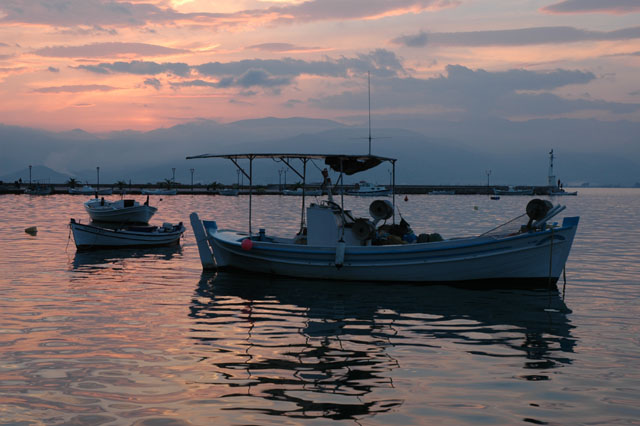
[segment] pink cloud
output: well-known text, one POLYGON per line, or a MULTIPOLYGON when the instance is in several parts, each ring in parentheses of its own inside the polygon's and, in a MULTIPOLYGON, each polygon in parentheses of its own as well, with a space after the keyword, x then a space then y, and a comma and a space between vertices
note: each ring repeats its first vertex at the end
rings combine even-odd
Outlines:
POLYGON ((117 90, 117 88, 111 86, 103 85, 66 85, 64 86, 44 87, 42 88, 34 89, 34 92, 41 93, 74 93, 96 91, 108 91, 117 90))
POLYGON ((182 13, 169 7, 160 7, 151 3, 127 2, 118 2, 110 0, 3 0, 0 4, 0 22, 10 22, 48 25, 61 27, 90 26, 104 30, 103 26, 124 27, 141 26, 151 23, 166 23, 236 25, 241 25, 245 23, 262 24, 273 22, 306 22, 326 20, 378 19, 382 17, 421 12, 426 10, 456 7, 462 0, 349 0, 312 0, 297 4, 242 11, 231 13, 182 13))
POLYGON ((161 46, 142 43, 131 43, 107 42, 105 43, 94 43, 85 45, 71 46, 50 46, 39 49, 34 52, 36 55, 48 57, 67 57, 71 58, 78 57, 96 57, 115 56, 128 54, 132 54, 140 56, 163 56, 188 52, 182 49, 177 49, 161 46))

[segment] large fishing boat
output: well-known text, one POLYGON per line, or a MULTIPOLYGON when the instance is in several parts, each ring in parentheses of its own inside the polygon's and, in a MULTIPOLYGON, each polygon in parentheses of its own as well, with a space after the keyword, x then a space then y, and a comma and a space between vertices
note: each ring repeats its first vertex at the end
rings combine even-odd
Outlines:
POLYGON ((478 236, 459 238, 443 239, 437 234, 415 234, 405 219, 396 220, 395 195, 395 169, 396 159, 370 155, 260 154, 242 154, 220 155, 203 154, 186 159, 221 158, 231 160, 249 180, 249 222, 246 230, 230 230, 220 227, 214 220, 201 220, 197 213, 192 213, 191 222, 197 242, 203 269, 227 268, 302 278, 367 281, 444 283, 455 284, 462 283, 478 287, 504 285, 516 287, 527 286, 548 286, 556 283, 565 266, 578 225, 579 217, 565 217, 561 225, 550 224, 549 220, 564 210, 564 206, 554 206, 548 201, 537 199, 529 201, 523 214, 499 227, 478 236), (292 169, 305 183, 307 166, 310 161, 321 160, 338 175, 335 187, 341 186, 344 175, 351 175, 389 161, 392 167, 392 200, 374 200, 369 207, 370 218, 356 217, 344 205, 344 196, 334 200, 328 169, 322 171, 325 180, 323 186, 328 192, 327 199, 307 206, 303 191, 300 227, 296 235, 284 236, 261 229, 255 233, 252 226, 253 160, 265 158, 278 160, 292 169))

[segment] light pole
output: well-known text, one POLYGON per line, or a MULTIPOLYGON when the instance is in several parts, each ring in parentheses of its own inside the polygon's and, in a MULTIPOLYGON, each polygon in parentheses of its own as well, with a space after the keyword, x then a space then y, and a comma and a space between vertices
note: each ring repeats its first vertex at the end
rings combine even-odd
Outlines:
POLYGON ((490 180, 491 170, 486 170, 485 172, 487 176, 487 187, 491 186, 490 185, 490 180))
POLYGON ((96 167, 97 171, 97 189, 99 192, 99 186, 100 182, 99 179, 99 175, 100 167, 98 166, 96 167))
POLYGON ((190 169, 191 175, 191 192, 193 192, 193 177, 195 169, 193 168, 190 169))
POLYGON ((280 168, 278 171, 279 177, 279 192, 282 192, 282 176, 284 169, 280 168))
POLYGON ((29 186, 31 186, 32 182, 32 165, 29 165, 29 186))
POLYGON ((176 168, 172 168, 172 183, 176 184, 175 183, 175 172, 176 168))

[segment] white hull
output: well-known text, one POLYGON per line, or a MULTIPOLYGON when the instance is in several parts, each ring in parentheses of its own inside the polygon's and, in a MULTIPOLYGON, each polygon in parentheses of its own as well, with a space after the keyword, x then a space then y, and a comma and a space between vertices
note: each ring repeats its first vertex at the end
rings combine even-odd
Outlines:
POLYGON ((252 272, 304 278, 364 281, 417 282, 444 283, 502 281, 509 280, 546 285, 550 282, 555 283, 560 275, 567 260, 577 227, 577 218, 566 218, 561 228, 499 238, 488 236, 403 245, 371 246, 345 246, 342 266, 336 266, 338 247, 321 247, 253 240, 251 250, 243 250, 240 243, 247 238, 246 233, 218 230, 213 222, 203 222, 209 246, 212 250, 217 267, 230 267, 252 272))
POLYGON ((526 189, 518 190, 510 188, 511 189, 505 190, 494 189, 494 194, 497 195, 533 195, 533 189, 526 189))
POLYGON ((96 193, 99 195, 112 195, 113 190, 109 188, 107 189, 96 190, 95 188, 88 186, 84 186, 80 188, 69 188, 67 193, 74 195, 95 195, 96 193))
MULTIPOLYGON (((303 194, 302 190, 283 190, 281 195, 296 196, 302 196, 303 194)), ((322 190, 321 190, 308 189, 304 191, 304 195, 307 196, 318 196, 322 195, 322 190)))
POLYGON ((144 189, 140 192, 144 195, 175 195, 177 194, 177 190, 173 189, 162 190, 160 189, 156 190, 144 189))
POLYGON ((378 196, 386 196, 390 195, 391 191, 389 190, 381 190, 377 191, 346 191, 345 193, 346 195, 361 196, 369 196, 373 197, 378 196))
POLYGON ((93 221, 125 224, 126 223, 147 223, 156 212, 158 208, 146 205, 141 205, 136 202, 134 206, 124 207, 123 201, 115 202, 106 202, 102 206, 99 200, 95 199, 84 204, 85 209, 90 217, 93 221))
POLYGON ((53 192, 52 191, 51 187, 38 187, 34 188, 29 188, 24 190, 25 194, 30 195, 49 195, 53 192))
POLYGON ((558 192, 550 192, 549 196, 577 196, 578 192, 576 191, 570 192, 560 191, 558 192))
POLYGON ((147 227, 150 231, 140 231, 125 229, 114 230, 90 225, 86 225, 77 223, 72 219, 70 225, 77 249, 82 250, 105 248, 148 247, 162 246, 178 244, 181 237, 185 230, 182 224, 170 228, 160 227, 147 227))

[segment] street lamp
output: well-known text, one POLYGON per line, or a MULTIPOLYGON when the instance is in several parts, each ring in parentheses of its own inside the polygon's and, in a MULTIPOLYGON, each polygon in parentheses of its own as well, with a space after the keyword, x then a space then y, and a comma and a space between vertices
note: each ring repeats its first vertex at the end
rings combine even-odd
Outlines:
POLYGON ((32 165, 29 165, 29 184, 31 187, 32 181, 32 165))
POLYGON ((280 168, 279 170, 278 168, 279 180, 279 184, 278 189, 279 187, 279 192, 282 192, 282 176, 284 169, 280 168))
POLYGON ((491 186, 490 185, 490 180, 491 170, 486 170, 485 172, 487 176, 487 187, 491 186))
POLYGON ((172 181, 175 185, 175 172, 176 168, 172 168, 172 181))
POLYGON ((195 169, 193 168, 190 169, 191 177, 191 192, 193 192, 193 177, 195 169))
POLYGON ((97 189, 99 192, 99 183, 100 185, 99 175, 100 167, 98 166, 96 167, 97 171, 97 189))

